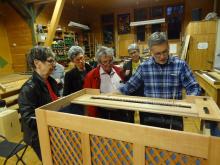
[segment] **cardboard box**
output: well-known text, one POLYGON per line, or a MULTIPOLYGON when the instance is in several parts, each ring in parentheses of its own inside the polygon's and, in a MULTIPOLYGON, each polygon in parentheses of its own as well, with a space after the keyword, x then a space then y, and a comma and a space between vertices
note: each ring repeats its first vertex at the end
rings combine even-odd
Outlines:
POLYGON ((0 112, 0 134, 4 136, 8 139, 10 139, 14 138, 14 137, 19 135, 21 132, 21 128, 19 120, 19 116, 17 110, 6 110, 2 112, 0 112))

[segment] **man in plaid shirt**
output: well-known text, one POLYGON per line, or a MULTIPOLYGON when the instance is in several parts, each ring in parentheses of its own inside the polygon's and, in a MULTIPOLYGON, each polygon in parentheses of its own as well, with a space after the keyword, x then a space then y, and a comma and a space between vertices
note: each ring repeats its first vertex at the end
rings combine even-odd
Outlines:
MULTIPOLYGON (((148 44, 150 50, 152 55, 149 59, 142 63, 138 68, 135 73, 124 86, 119 89, 121 93, 128 95, 136 91, 143 83, 144 89, 144 96, 148 97, 170 99, 182 99, 182 89, 185 88, 187 95, 200 95, 201 89, 195 79, 192 72, 189 68, 185 61, 180 60, 179 58, 175 57, 169 55, 169 48, 167 36, 161 32, 155 32, 149 37, 148 44)), ((182 117, 172 117, 168 115, 162 115, 140 112, 140 123, 143 124, 161 127, 166 128, 171 128, 179 130, 183 130, 183 126, 182 117)))

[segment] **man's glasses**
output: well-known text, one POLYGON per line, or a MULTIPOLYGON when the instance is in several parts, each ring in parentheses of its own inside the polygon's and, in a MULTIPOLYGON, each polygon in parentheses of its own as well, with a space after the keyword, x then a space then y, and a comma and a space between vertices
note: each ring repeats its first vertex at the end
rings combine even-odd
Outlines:
POLYGON ((167 56, 169 54, 169 50, 167 49, 161 52, 153 53, 154 56, 158 57, 164 55, 162 56, 167 56))

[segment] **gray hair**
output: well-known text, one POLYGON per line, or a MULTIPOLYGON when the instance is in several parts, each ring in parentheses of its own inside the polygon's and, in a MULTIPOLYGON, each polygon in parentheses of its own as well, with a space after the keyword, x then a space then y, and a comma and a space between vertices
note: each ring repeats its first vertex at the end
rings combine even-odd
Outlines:
POLYGON ((148 45, 151 50, 152 46, 157 45, 164 43, 168 43, 167 35, 163 32, 156 32, 152 34, 151 35, 148 40, 148 45))
POLYGON ((73 60, 77 55, 81 53, 82 54, 84 55, 84 50, 79 46, 73 46, 69 49, 68 54, 68 56, 70 60, 73 60))
POLYGON ((96 59, 98 63, 102 62, 100 61, 102 56, 107 56, 112 57, 113 60, 114 58, 114 50, 112 48, 104 47, 106 46, 102 46, 97 50, 96 55, 96 59))
POLYGON ((128 46, 128 53, 129 53, 134 50, 137 50, 139 52, 140 51, 139 46, 135 43, 131 44, 128 46))

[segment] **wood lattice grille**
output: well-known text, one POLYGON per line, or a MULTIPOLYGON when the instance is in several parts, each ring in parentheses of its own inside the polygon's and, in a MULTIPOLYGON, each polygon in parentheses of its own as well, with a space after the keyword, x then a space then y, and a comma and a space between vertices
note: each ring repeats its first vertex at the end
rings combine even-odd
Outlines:
POLYGON ((122 141, 107 138, 91 135, 90 136, 91 154, 92 164, 96 165, 97 164, 101 164, 116 165, 114 164, 121 165, 132 165, 133 163, 133 145, 130 143, 122 141))
POLYGON ((182 154, 169 151, 165 150, 157 149, 158 148, 145 147, 145 164, 148 165, 160 164, 167 165, 204 165, 208 164, 206 159, 201 158, 187 155, 182 154))
POLYGON ((52 156, 53 164, 69 164, 75 164, 79 165, 83 163, 82 154, 81 142, 80 133, 78 132, 66 129, 54 127, 49 127, 50 141, 52 156))

